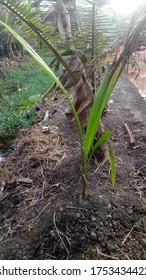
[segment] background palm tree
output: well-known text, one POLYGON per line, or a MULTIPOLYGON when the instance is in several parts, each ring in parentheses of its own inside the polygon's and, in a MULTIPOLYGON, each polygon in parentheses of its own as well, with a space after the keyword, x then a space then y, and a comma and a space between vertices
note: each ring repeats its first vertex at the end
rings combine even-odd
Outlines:
MULTIPOLYGON (((40 47, 40 40, 36 34, 31 30, 29 28, 24 22, 20 21, 20 19, 13 13, 11 13, 9 9, 1 4, 0 5, 0 10, 1 20, 8 24, 9 25, 17 31, 21 36, 25 37, 30 44, 35 48, 40 47)), ((34 8, 33 3, 33 1, 29 1, 23 0, 24 1, 16 0, 15 4, 20 13, 22 12, 25 17, 27 15, 27 19, 31 18, 31 21, 35 23, 38 27, 39 28, 45 28, 44 25, 41 25, 41 19, 42 13, 40 9, 41 8, 34 8)), ((17 55, 17 45, 16 41, 12 35, 10 35, 9 31, 8 33, 6 28, 4 28, 1 24, 0 28, 1 36, 1 44, 4 44, 7 51, 7 55, 10 57, 15 55, 16 53, 17 55)), ((49 33, 50 30, 53 30, 47 26, 47 32, 49 33)), ((9 2, 12 6, 13 4, 13 0, 9 2)))

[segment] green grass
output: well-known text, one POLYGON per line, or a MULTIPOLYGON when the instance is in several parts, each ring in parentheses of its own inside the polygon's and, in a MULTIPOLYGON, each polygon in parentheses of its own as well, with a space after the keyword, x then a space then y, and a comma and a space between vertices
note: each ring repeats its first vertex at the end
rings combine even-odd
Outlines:
MULTIPOLYGON (((16 68, 9 71, 5 77, 0 77, 0 140, 3 141, 3 139, 9 139, 15 136, 16 133, 22 128, 28 127, 34 120, 35 116, 33 116, 29 119, 23 118, 24 110, 28 109, 31 104, 30 99, 34 99, 33 97, 38 97, 45 93, 45 91, 49 88, 52 83, 51 79, 49 77, 34 61, 30 60, 29 62, 24 62, 20 68, 16 68)), ((45 61, 49 62, 49 58, 45 58, 45 61)))

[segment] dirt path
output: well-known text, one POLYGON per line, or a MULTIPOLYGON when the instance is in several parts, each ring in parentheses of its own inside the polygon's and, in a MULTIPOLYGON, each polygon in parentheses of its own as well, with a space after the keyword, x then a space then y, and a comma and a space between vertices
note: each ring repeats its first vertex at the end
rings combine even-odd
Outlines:
MULTIPOLYGON (((129 77, 133 83, 134 83, 137 88, 138 88, 139 92, 143 98, 145 98, 146 101, 146 86, 145 82, 146 74, 146 63, 144 62, 140 62, 138 63, 139 65, 139 71, 140 69, 139 73, 135 72, 137 71, 132 71, 132 68, 130 72, 129 70, 129 75, 131 72, 131 76, 130 74, 129 77), (136 75, 138 74, 138 76, 136 75)), ((145 52, 146 54, 146 51, 145 52)), ((145 55, 144 56, 145 58, 145 55)))
POLYGON ((75 132, 70 128, 64 113, 66 103, 61 94, 56 100, 50 102, 47 108, 49 112, 49 122, 37 124, 21 132, 16 141, 16 148, 5 161, 0 163, 0 179, 1 185, 0 208, 1 213, 0 224, 1 238, 0 259, 146 259, 146 116, 146 104, 133 84, 123 76, 119 81, 111 97, 109 111, 104 119, 105 126, 113 131, 112 144, 115 155, 117 167, 117 179, 115 187, 112 187, 109 172, 109 166, 107 162, 101 169, 93 163, 90 167, 88 182, 87 197, 85 201, 81 201, 81 178, 80 167, 81 163, 78 137, 75 132), (125 125, 125 121, 131 130, 136 142, 132 146, 125 125))

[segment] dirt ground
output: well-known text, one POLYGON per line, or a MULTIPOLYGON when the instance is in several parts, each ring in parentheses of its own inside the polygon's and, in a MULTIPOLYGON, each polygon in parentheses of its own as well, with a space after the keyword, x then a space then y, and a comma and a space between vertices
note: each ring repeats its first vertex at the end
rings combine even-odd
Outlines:
POLYGON ((18 68, 16 67, 21 67, 23 61, 24 62, 29 61, 30 59, 30 57, 28 56, 20 57, 16 57, 15 55, 15 57, 10 59, 6 57, 0 57, 0 75, 1 77, 7 75, 8 71, 11 69, 18 68))
MULTIPOLYGON (((136 73, 136 75, 135 74, 135 68, 133 72, 133 69, 129 69, 129 77, 130 79, 135 85, 138 89, 140 94, 142 94, 140 95, 146 99, 146 86, 145 82, 146 74, 146 62, 142 61, 144 62, 139 62, 139 73, 136 73), (138 77, 137 75, 138 74, 138 77), (136 77, 137 76, 137 79, 136 77)), ((146 55, 146 50, 145 53, 146 55)))
POLYGON ((13 150, 7 158, 0 163, 0 259, 84 259, 146 259, 146 116, 146 104, 136 88, 126 77, 122 76, 113 92, 109 104, 109 110, 104 118, 104 125, 114 132, 111 141, 115 156, 117 168, 117 179, 114 189, 111 184, 110 168, 108 161, 103 165, 93 161, 90 165, 86 200, 81 199, 81 163, 79 141, 75 130, 70 127, 64 112, 68 103, 61 94, 51 101, 39 114, 39 119, 37 123, 28 129, 21 131, 13 145, 13 150), (128 125, 135 139, 134 144, 130 143, 130 138, 124 124, 128 125), (42 121, 46 110, 48 110, 49 120, 42 121))

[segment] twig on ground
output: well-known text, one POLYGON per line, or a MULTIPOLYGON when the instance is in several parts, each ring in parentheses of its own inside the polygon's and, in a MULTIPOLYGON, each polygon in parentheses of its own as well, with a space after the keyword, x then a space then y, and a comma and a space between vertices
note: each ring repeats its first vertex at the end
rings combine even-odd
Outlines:
POLYGON ((82 208, 71 206, 66 206, 67 209, 74 209, 87 211, 87 209, 86 208, 82 208))
POLYGON ((146 167, 146 164, 145 164, 139 168, 137 172, 134 173, 134 175, 138 175, 141 170, 145 167, 146 167))
POLYGON ((120 253, 119 258, 120 256, 124 256, 125 261, 126 259, 129 260, 130 260, 130 258, 127 253, 122 250, 122 249, 117 246, 117 244, 114 246, 119 250, 121 254, 120 253))
POLYGON ((133 136, 132 132, 129 127, 127 123, 125 122, 124 126, 127 132, 130 139, 130 144, 134 145, 136 141, 135 142, 134 134, 133 136))
POLYGON ((122 242, 122 244, 124 244, 132 232, 136 225, 134 225, 128 233, 122 242))
POLYGON ((39 218, 45 210, 50 204, 50 201, 49 201, 38 215, 39 216, 37 216, 33 219, 31 224, 29 224, 29 232, 34 225, 35 224, 37 224, 39 220, 39 218))
POLYGON ((94 172, 95 173, 101 169, 107 161, 108 160, 107 156, 98 166, 94 172))
POLYGON ((66 239, 70 247, 70 243, 68 237, 59 230, 58 229, 56 223, 56 212, 54 212, 53 217, 53 221, 56 232, 61 241, 61 242, 67 253, 69 256, 69 251, 63 240, 62 236, 64 236, 66 239))
POLYGON ((108 259, 114 260, 118 260, 120 259, 114 256, 112 256, 102 253, 98 248, 97 246, 96 248, 97 256, 99 256, 100 254, 100 256, 105 258, 108 259))

